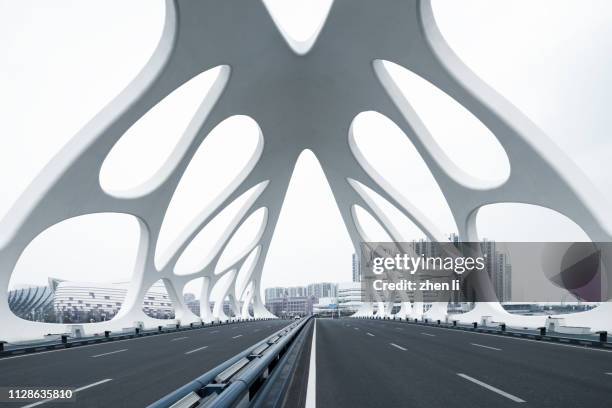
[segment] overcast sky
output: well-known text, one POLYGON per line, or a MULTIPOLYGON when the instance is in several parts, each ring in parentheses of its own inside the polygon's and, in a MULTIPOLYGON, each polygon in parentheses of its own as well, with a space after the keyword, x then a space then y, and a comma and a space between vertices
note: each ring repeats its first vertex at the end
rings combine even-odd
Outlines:
MULTIPOLYGON (((163 0, 54 0, 0 0, 0 141, 0 214, 4 214, 47 161, 92 117, 133 78, 154 50, 161 32, 164 15, 163 0)), ((606 0, 433 0, 436 19, 447 41, 473 70, 535 121, 578 165, 611 202, 612 178, 609 96, 612 92, 612 3, 606 0)), ((298 163, 264 270, 263 286, 308 284, 317 281, 350 281, 352 247, 315 157, 305 152, 298 163)), ((63 223, 42 234, 26 250, 15 271, 10 285, 45 282, 47 276, 86 281, 116 281, 129 280, 138 238, 136 222, 127 215, 92 215, 63 223)), ((108 158, 100 175, 103 188, 119 189, 133 186, 148 178, 167 155, 217 73, 208 72, 197 77, 168 98, 129 131, 108 158)), ((396 79, 443 148, 464 170, 485 179, 503 179, 508 170, 503 150, 481 125, 436 90, 401 69, 396 71, 396 79), (451 136, 463 134, 468 142, 451 136)), ((165 222, 160 246, 168 245, 172 238, 229 181, 217 175, 236 172, 250 156, 256 140, 256 123, 246 117, 225 122, 203 145, 184 178, 165 222), (223 159, 231 153, 233 162, 223 159)), ((456 231, 452 217, 434 181, 414 149, 393 124, 373 114, 364 114, 358 123, 358 143, 369 152, 367 158, 445 232, 456 231), (382 146, 367 135, 385 138, 382 146)), ((567 220, 547 210, 514 205, 503 205, 482 211, 478 223, 480 235, 501 240, 580 240, 585 235, 567 220)), ((286 32, 300 39, 307 38, 330 2, 326 0, 268 0, 286 32)), ((406 239, 417 238, 420 233, 405 220, 397 220, 406 239)), ((201 242, 204 247, 214 239, 214 227, 201 242)), ((385 238, 370 223, 372 238, 385 238)))

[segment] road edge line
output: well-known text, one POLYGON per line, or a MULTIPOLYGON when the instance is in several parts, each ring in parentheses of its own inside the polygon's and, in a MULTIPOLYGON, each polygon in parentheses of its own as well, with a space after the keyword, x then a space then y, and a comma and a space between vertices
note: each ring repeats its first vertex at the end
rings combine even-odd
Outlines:
POLYGON ((308 379, 307 389, 306 396, 305 408, 316 408, 316 337, 317 321, 315 317, 311 346, 308 379))

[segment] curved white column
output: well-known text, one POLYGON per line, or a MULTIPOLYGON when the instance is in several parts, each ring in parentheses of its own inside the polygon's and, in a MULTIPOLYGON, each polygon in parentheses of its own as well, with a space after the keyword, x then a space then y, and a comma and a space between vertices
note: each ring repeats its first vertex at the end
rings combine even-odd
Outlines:
MULTIPOLYGON (((201 313, 204 320, 222 316, 222 308, 208 314, 209 288, 217 281, 214 273, 219 257, 243 221, 261 206, 268 208, 268 219, 258 243, 262 251, 250 276, 254 318, 273 317, 261 301, 261 281, 265 259, 296 159, 304 149, 310 149, 319 158, 356 251, 362 238, 350 212, 355 203, 369 211, 394 240, 398 239, 392 224, 349 180, 354 180, 374 190, 415 223, 432 240, 444 239, 429 219, 360 159, 350 136, 352 119, 363 110, 376 110, 393 120, 413 143, 445 195, 463 241, 478 240, 474 219, 479 208, 487 203, 522 202, 552 208, 574 220, 595 241, 611 241, 608 212, 598 194, 581 172, 531 121, 477 77, 454 54, 437 30, 429 0, 335 0, 314 47, 294 51, 283 37, 261 1, 167 0, 166 24, 157 50, 135 80, 97 115, 55 156, 20 198, 0 226, 0 340, 31 339, 62 330, 58 325, 20 320, 9 311, 7 295, 9 281, 19 257, 34 238, 50 226, 79 215, 101 212, 116 212, 134 215, 141 223, 141 235, 138 260, 123 308, 112 321, 84 325, 86 334, 132 326, 136 320, 152 327, 164 322, 144 316, 141 306, 145 291, 158 279, 168 282, 179 317, 193 320, 179 296, 187 280, 204 277, 209 279, 202 288, 201 313), (494 189, 473 189, 473 180, 448 173, 452 166, 380 62, 384 59, 402 65, 447 93, 488 127, 506 151, 512 168, 509 180, 494 189), (99 174, 103 161, 123 134, 156 104, 195 75, 218 65, 225 66, 210 93, 206 96, 188 128, 163 168, 141 187, 120 198, 107 193, 99 185, 99 174), (163 217, 182 175, 203 140, 219 122, 237 113, 255 118, 262 132, 256 155, 241 174, 209 208, 205 208, 171 248, 161 269, 156 267, 154 257, 163 217), (173 270, 177 260, 199 231, 230 203, 253 187, 259 190, 219 239, 213 259, 190 276, 176 276, 173 270)), ((531 318, 510 316, 498 305, 481 305, 459 319, 488 315, 531 325, 531 318)), ((595 329, 610 328, 609 305, 570 318, 587 322, 595 329)), ((364 304, 357 315, 373 315, 372 304, 364 304)), ((444 306, 437 305, 425 315, 445 315, 444 306)), ((410 311, 411 317, 423 315, 419 301, 410 311)), ((490 283, 481 282, 481 291, 491 291, 490 283)), ((244 257, 225 270, 238 269, 244 257)))

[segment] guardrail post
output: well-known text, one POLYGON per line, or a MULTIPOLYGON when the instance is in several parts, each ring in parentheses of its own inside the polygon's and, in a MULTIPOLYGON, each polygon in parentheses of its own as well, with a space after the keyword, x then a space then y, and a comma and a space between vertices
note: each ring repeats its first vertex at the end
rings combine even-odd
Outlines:
POLYGON ((418 318, 415 318, 414 321, 416 323, 418 323, 418 318))
POLYGON ((67 342, 68 336, 66 335, 61 335, 61 341, 63 344, 67 344, 67 342))
POLYGON ((104 336, 105 338, 109 338, 110 336, 110 334, 111 332, 107 330, 107 331, 104 332, 104 336))
POLYGON ((599 338, 600 342, 604 343, 607 342, 608 332, 606 331, 598 331, 597 334, 599 334, 599 338))
POLYGON ((453 326, 456 327, 457 325, 458 320, 457 322, 457 320, 453 320, 453 326))
POLYGON ((176 326, 176 330, 179 330, 180 328, 180 323, 177 323, 176 326))
POLYGON ((437 321, 438 326, 439 325, 441 324, 441 320, 439 318, 437 321))
POLYGON ((3 352, 4 350, 4 344, 7 342, 3 341, 0 341, 0 352, 3 352))
POLYGON ((160 326, 162 325, 158 326, 158 332, 162 332, 162 326, 160 326))
POLYGON ((500 326, 501 331, 504 332, 506 331, 506 325, 505 323, 501 323, 500 326))
POLYGON ((135 335, 137 335, 137 337, 140 333, 140 328, 136 327, 135 330, 135 335))
POLYGON ((194 327, 193 323, 190 323, 190 328, 193 328, 194 327))
POLYGON ((473 327, 475 330, 478 326, 478 323, 477 322, 473 322, 473 327))
POLYGON ((540 336, 545 336, 546 334, 546 327, 539 327, 540 336))

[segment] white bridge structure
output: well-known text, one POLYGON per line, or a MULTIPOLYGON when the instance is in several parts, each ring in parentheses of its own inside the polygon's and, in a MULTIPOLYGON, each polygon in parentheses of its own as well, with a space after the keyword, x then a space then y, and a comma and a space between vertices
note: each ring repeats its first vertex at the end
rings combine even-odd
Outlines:
MULTIPOLYGON (((476 76, 456 56, 438 31, 429 0, 335 0, 319 32, 307 42, 288 41, 261 0, 167 0, 165 28, 157 49, 139 75, 56 155, 19 199, 0 226, 0 325, 5 340, 29 339, 64 330, 56 324, 25 321, 11 313, 7 299, 9 281, 18 260, 31 241, 47 229, 63 221, 86 214, 113 213, 131 214, 140 221, 140 244, 133 279, 120 312, 110 321, 83 325, 86 334, 131 327, 138 321, 149 327, 165 323, 146 316, 141 308, 144 295, 154 282, 162 279, 175 308, 176 318, 184 324, 223 318, 222 300, 229 296, 236 315, 245 318, 272 317, 261 300, 260 285, 263 267, 296 159, 307 148, 318 157, 355 249, 369 239, 354 213, 357 205, 368 211, 394 240, 402 241, 393 223, 367 194, 366 186, 398 209, 433 241, 447 240, 424 211, 419 211, 369 164, 353 138, 352 125, 355 117, 366 110, 381 113, 398 125, 420 153, 447 200, 463 241, 478 241, 475 217, 480 207, 494 203, 527 203, 553 209, 577 223, 593 241, 611 241, 610 233, 604 226, 605 208, 591 184, 568 158, 523 114, 476 76), (183 174, 200 144, 217 125, 232 115, 246 115, 254 119, 260 127, 260 142, 250 162, 209 208, 203 210, 167 253, 161 266, 153 262, 164 215, 183 174), (100 170, 107 156, 129 128, 164 98, 202 72, 221 66, 220 74, 167 161, 149 181, 132 191, 108 192, 100 185, 100 170), (382 61, 398 64, 433 84, 468 110, 492 132, 506 152, 512 170, 505 182, 493 186, 474 178, 457 167, 442 150, 394 82, 382 61), (196 274, 176 275, 174 266, 195 236, 226 207, 242 196, 249 197, 215 246, 215 253, 196 274), (215 273, 217 262, 242 222, 262 207, 266 213, 257 241, 220 273, 215 273), (203 277, 200 317, 188 310, 180 294, 190 280, 203 277), (210 313, 210 290, 225 274, 233 274, 213 309, 210 313), (243 286, 236 287, 236 273, 254 250, 257 257, 243 286), (238 310, 238 300, 245 300, 242 310, 238 310)), ((483 316, 512 325, 542 327, 545 318, 510 315, 497 303, 480 303, 469 313, 450 317, 463 322, 479 321, 483 316)), ((612 304, 604 303, 591 311, 564 316, 566 324, 612 331, 612 304)), ((423 317, 422 304, 404 304, 398 317, 423 317)), ((424 317, 447 319, 445 304, 435 304, 424 317)), ((370 316, 375 312, 367 304, 357 315, 370 316)), ((481 282, 480 291, 493 291, 491 282, 481 282)), ((378 316, 390 316, 390 310, 383 304, 378 316)))

